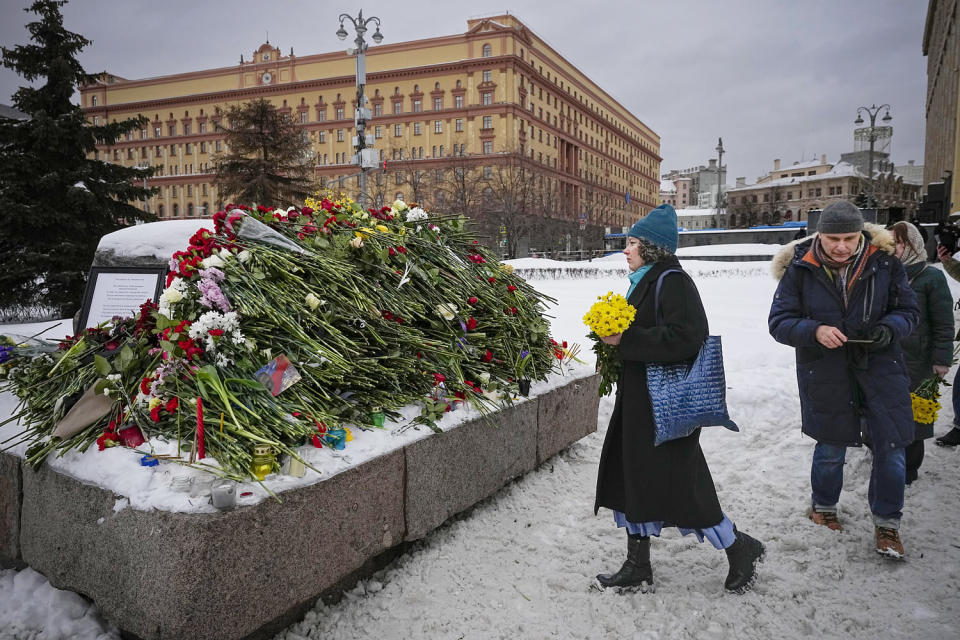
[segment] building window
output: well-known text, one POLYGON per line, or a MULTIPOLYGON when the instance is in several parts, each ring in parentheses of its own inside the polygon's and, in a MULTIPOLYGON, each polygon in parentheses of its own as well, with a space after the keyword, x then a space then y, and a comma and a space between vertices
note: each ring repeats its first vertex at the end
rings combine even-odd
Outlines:
POLYGON ((438 133, 442 133, 442 121, 438 120, 434 122, 434 132, 440 134, 438 133))
POLYGON ((418 113, 422 111, 422 101, 419 99, 414 99, 412 103, 413 112, 418 113))
POLYGON ((187 185, 187 196, 193 196, 192 185, 187 185))
POLYGON ((376 126, 375 129, 375 138, 378 139, 382 138, 382 126, 376 126))
POLYGON ((458 95, 454 97, 455 101, 455 108, 463 108, 463 104, 464 104, 462 95, 458 95))
POLYGON ((205 141, 201 141, 200 146, 200 152, 202 153, 206 153, 207 151, 207 146, 205 141))
POLYGON ((396 172, 395 175, 395 185, 399 185, 403 184, 403 176, 402 172, 396 172))
POLYGON ((318 133, 318 139, 319 143, 325 143, 326 141, 326 131, 321 131, 319 132, 318 133))
POLYGON ((344 119, 345 115, 344 114, 344 108, 340 107, 339 107, 337 108, 336 109, 336 119, 339 120, 344 119))
POLYGON ((492 167, 486 165, 483 169, 483 175, 484 179, 492 179, 492 167))
POLYGON ((199 133, 206 133, 207 129, 206 124, 205 122, 199 124, 199 133))
POLYGON ((378 103, 374 105, 374 116, 382 116, 383 114, 383 107, 382 103, 378 103))
POLYGON ((483 141, 483 153, 486 154, 492 154, 493 152, 493 142, 488 140, 489 141, 483 141))
POLYGON ((171 189, 171 197, 176 198, 178 195, 178 190, 176 185, 173 185, 171 189))
POLYGON ((492 71, 490 70, 485 70, 482 72, 482 76, 483 82, 491 82, 492 80, 492 71))
POLYGON ((492 92, 482 92, 482 105, 491 105, 493 100, 493 96, 492 92))
POLYGON ((399 137, 402 136, 402 125, 400 124, 395 124, 395 137, 399 137))
POLYGON ((179 217, 179 207, 178 203, 174 203, 172 209, 172 213, 173 217, 179 217))
POLYGON ((168 136, 172 137, 176 135, 175 125, 169 125, 168 128, 168 136))
POLYGON ((93 95, 92 97, 91 95, 91 106, 98 106, 98 97, 97 95, 93 95))
POLYGON ((492 129, 492 116, 483 116, 482 122, 483 124, 483 129, 492 129))
POLYGON ((433 109, 436 110, 442 110, 443 108, 443 102, 442 98, 438 97, 435 97, 433 103, 433 109))
POLYGON ((455 122, 455 131, 458 132, 463 132, 464 128, 463 127, 463 119, 456 119, 455 122))
MULTIPOLYGON (((203 182, 202 186, 202 190, 201 194, 204 196, 208 195, 207 188, 207 184, 203 182)), ((204 209, 206 209, 208 203, 204 203, 204 209)))
POLYGON ((162 128, 159 126, 155 126, 154 131, 155 138, 160 138, 162 134, 162 128))
POLYGON ((190 135, 191 133, 191 123, 187 122, 183 124, 183 135, 190 135))
POLYGON ((393 103, 393 112, 396 116, 397 115, 402 113, 402 102, 398 101, 397 101, 393 103))
POLYGON ((422 129, 422 123, 418 121, 419 122, 414 122, 413 127, 413 134, 416 135, 421 135, 422 129))
POLYGON ((793 194, 793 192, 792 191, 788 191, 786 195, 786 199, 788 200, 792 200, 793 194))
POLYGON ((326 119, 326 113, 325 109, 318 112, 318 118, 317 118, 319 122, 324 122, 326 119))
POLYGON ((440 145, 439 149, 439 153, 441 158, 444 157, 444 145, 440 145))
POLYGON ((191 154, 192 152, 192 143, 186 143, 185 146, 185 153, 187 154, 191 154))
POLYGON ((344 134, 343 129, 337 129, 337 142, 342 142, 344 139, 344 134))
POLYGON ((491 57, 492 55, 492 48, 490 44, 484 44, 482 48, 482 57, 491 57))
POLYGON ((301 111, 300 114, 300 123, 303 124, 307 123, 307 115, 308 115, 306 111, 301 111))

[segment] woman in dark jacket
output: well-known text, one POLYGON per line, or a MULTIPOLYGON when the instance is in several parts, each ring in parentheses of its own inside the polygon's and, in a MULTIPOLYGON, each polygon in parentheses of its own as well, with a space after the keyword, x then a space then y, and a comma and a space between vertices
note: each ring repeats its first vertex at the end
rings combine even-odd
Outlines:
MULTIPOLYGON (((895 254, 904 265, 909 283, 916 295, 920 314, 918 326, 910 336, 900 341, 910 378, 910 388, 915 389, 925 380, 934 375, 945 377, 952 363, 954 330, 953 303, 952 295, 943 272, 927 265, 924 239, 913 224, 902 221, 892 226, 896 247, 895 254)), ((933 424, 919 423, 915 424, 915 440, 906 447, 906 485, 916 479, 924 457, 924 440, 933 436, 933 424)))
POLYGON ((628 330, 603 340, 617 346, 623 368, 618 384, 614 411, 607 431, 599 467, 595 514, 601 506, 613 510, 617 526, 626 528, 628 536, 628 557, 618 573, 597 575, 599 587, 640 588, 644 591, 654 583, 649 553, 651 535, 658 537, 663 526, 677 526, 683 534, 695 533, 702 543, 704 537, 719 549, 725 549, 731 566, 724 587, 739 594, 750 587, 754 579, 756 562, 762 558, 764 545, 738 530, 720 508, 713 481, 698 441, 699 429, 687 437, 654 446, 654 425, 646 378, 646 362, 679 362, 695 358, 708 334, 707 319, 695 284, 682 270, 674 254, 678 240, 676 212, 669 204, 659 206, 630 228, 625 253, 631 273, 627 301, 638 310, 628 330), (680 271, 664 276, 658 304, 654 299, 657 280, 667 270, 680 271), (655 322, 657 303, 663 320, 655 322))

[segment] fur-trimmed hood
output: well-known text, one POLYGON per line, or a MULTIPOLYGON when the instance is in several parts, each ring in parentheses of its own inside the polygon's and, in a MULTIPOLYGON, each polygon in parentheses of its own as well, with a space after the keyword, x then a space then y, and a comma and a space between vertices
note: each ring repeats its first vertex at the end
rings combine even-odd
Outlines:
MULTIPOLYGON (((771 273, 775 279, 780 280, 791 263, 795 260, 803 257, 810 248, 817 233, 813 233, 809 236, 791 242, 783 247, 774 257, 771 264, 771 273)), ((894 237, 891 232, 880 225, 864 222, 864 229, 871 244, 891 255, 895 254, 896 246, 894 237)))

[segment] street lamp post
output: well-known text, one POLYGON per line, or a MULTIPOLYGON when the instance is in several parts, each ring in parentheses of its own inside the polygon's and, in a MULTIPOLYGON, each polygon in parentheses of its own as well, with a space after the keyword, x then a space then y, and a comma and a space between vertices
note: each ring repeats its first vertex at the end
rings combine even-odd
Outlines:
POLYGON ((722 143, 722 136, 718 140, 718 144, 715 149, 718 153, 717 176, 717 197, 715 205, 717 212, 718 223, 721 228, 725 228, 725 222, 722 218, 720 203, 721 201, 721 175, 722 157, 724 150, 722 143))
POLYGON ((873 173, 873 164, 874 146, 875 142, 881 134, 886 135, 885 127, 875 127, 876 117, 881 109, 886 109, 886 112, 881 121, 887 123, 893 119, 889 114, 890 104, 884 104, 878 107, 874 104, 869 107, 860 106, 857 110, 857 117, 854 123, 858 125, 865 124, 860 112, 867 112, 870 120, 870 125, 866 133, 869 143, 868 161, 869 195, 869 206, 876 208, 874 180, 873 173))
POLYGON ((375 16, 364 19, 361 10, 356 19, 347 14, 339 15, 340 26, 336 33, 339 39, 343 40, 349 35, 344 28, 344 21, 350 21, 356 31, 355 48, 347 50, 348 55, 356 55, 356 85, 357 89, 355 118, 356 132, 356 142, 354 146, 356 150, 355 162, 360 166, 359 183, 360 194, 359 199, 362 208, 366 210, 367 190, 366 170, 377 165, 375 150, 367 148, 366 123, 371 117, 371 111, 365 106, 366 102, 364 91, 366 82, 365 53, 368 47, 364 39, 368 24, 373 21, 377 27, 371 38, 378 44, 384 39, 380 31, 380 19, 375 16))

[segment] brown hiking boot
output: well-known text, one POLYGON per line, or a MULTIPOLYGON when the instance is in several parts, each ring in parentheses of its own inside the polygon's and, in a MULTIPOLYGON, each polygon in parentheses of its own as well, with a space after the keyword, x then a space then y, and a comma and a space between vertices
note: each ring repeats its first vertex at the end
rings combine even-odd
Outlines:
POLYGON ((904 559, 904 549, 899 537, 898 530, 879 526, 875 530, 876 552, 884 556, 896 559, 904 559))
POLYGON ((835 531, 842 531, 843 528, 837 517, 836 512, 811 510, 809 517, 814 523, 828 528, 835 531))

